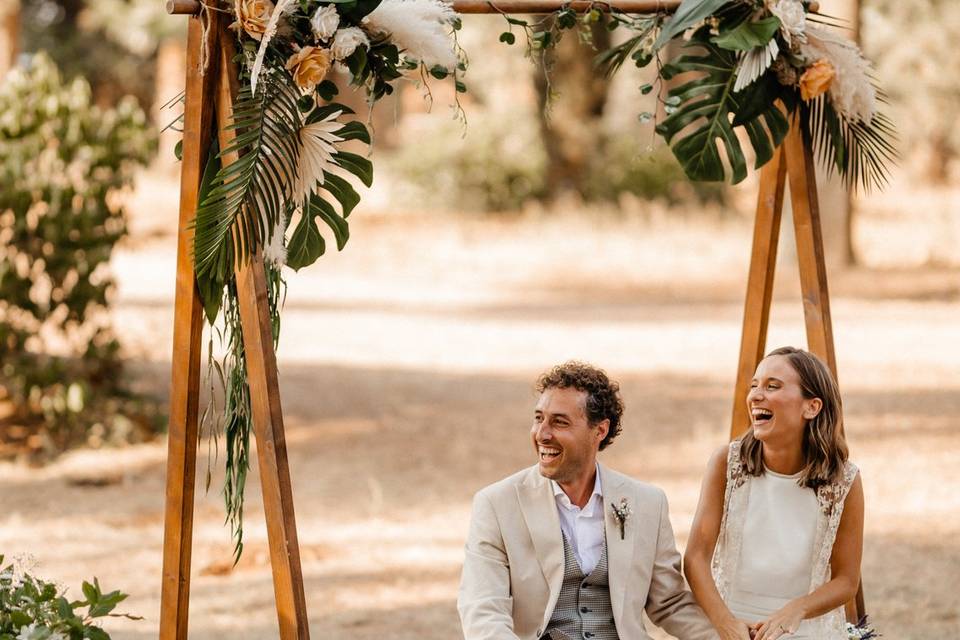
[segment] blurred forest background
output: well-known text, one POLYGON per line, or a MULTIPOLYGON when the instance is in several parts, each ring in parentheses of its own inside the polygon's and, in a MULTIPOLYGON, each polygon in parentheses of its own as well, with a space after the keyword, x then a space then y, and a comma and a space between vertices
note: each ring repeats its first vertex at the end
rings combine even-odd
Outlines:
MULTIPOLYGON (((530 384, 539 371, 570 356, 595 361, 623 381, 629 416, 627 430, 606 458, 610 465, 666 488, 681 546, 693 514, 702 466, 727 433, 757 186, 756 174, 736 186, 690 183, 641 113, 657 110, 655 96, 640 93, 647 71, 625 67, 610 81, 593 71, 590 39, 601 49, 620 34, 598 30, 562 40, 549 78, 515 45, 497 42, 507 25, 501 16, 467 16, 459 40, 470 58, 462 102, 467 124, 455 117, 452 82, 409 83, 373 111, 375 182, 350 220, 351 242, 300 274, 288 273, 289 290, 278 358, 311 623, 337 637, 448 640, 459 633, 454 601, 472 492, 526 464, 530 384)), ((185 17, 165 15, 163 0, 0 0, 0 552, 29 551, 55 579, 71 584, 92 576, 131 593, 125 609, 148 619, 112 621, 119 640, 155 638, 159 596, 170 357, 179 176, 175 127, 185 75, 185 17)), ((901 161, 883 192, 850 195, 824 174, 819 180, 841 381, 852 453, 864 473, 868 508, 864 568, 867 603, 887 639, 960 638, 960 593, 947 587, 960 562, 960 338, 960 4, 954 0, 821 0, 821 11, 845 19, 874 66, 900 134, 901 161)), ((233 567, 220 497, 216 439, 208 438, 212 487, 197 503, 192 637, 261 640, 276 633, 260 492, 251 472, 244 559, 233 567)), ((784 220, 770 345, 805 342, 790 225, 784 220)), ((340 94, 364 119, 368 113, 362 94, 340 94)))

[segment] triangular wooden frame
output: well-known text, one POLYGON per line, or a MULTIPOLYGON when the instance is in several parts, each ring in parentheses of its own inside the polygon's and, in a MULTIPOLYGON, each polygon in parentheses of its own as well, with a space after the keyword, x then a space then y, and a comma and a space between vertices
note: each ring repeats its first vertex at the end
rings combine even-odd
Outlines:
MULTIPOLYGON (((218 132, 222 149, 231 134, 224 131, 237 90, 238 75, 233 60, 234 42, 219 11, 210 11, 206 28, 198 14, 197 0, 168 0, 168 13, 189 15, 187 69, 184 116, 167 475, 163 566, 159 636, 161 640, 187 640, 191 560, 199 417, 199 392, 203 312, 191 261, 193 236, 190 224, 197 210, 200 181, 214 132, 218 132), (200 71, 202 50, 210 53, 205 72, 200 71)), ((731 438, 740 434, 736 425, 746 425, 743 396, 765 347, 785 181, 789 173, 809 347, 836 371, 814 168, 811 151, 795 121, 785 142, 766 166, 762 169, 731 432, 731 438)), ((265 270, 261 256, 256 255, 236 273, 271 564, 281 640, 309 640, 309 631, 275 357, 267 303, 265 270)), ((560 8, 561 0, 502 0, 495 9, 487 0, 455 0, 454 7, 460 13, 544 13, 560 8)), ((615 6, 625 11, 643 13, 675 9, 680 0, 620 0, 615 6)), ((847 606, 848 619, 857 620, 864 611, 862 589, 855 603, 847 606)), ((575 11, 593 7, 591 2, 572 2, 575 11)))
MULTIPOLYGON (((233 37, 225 37, 225 26, 218 12, 211 12, 206 31, 199 17, 189 17, 187 75, 184 121, 173 360, 167 475, 164 554, 159 637, 166 640, 185 640, 188 636, 188 620, 193 513, 198 433, 199 377, 203 313, 192 265, 192 231, 189 225, 196 212, 200 179, 215 130, 220 135, 220 148, 225 148, 234 132, 225 129, 238 91, 233 37), (206 71, 200 74, 200 53, 203 47, 211 56, 206 71)), ((267 299, 266 278, 262 256, 255 255, 237 271, 238 294, 265 515, 279 625, 279 637, 285 640, 308 640, 309 631, 280 398, 278 376, 267 299)), ((224 158, 225 163, 237 158, 224 158)))

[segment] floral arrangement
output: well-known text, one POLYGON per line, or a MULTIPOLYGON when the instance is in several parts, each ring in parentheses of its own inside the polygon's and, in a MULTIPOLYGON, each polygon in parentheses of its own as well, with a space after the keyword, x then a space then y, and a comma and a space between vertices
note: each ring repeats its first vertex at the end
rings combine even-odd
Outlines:
MULTIPOLYGON (((837 171, 850 188, 883 186, 887 178, 887 166, 896 159, 894 126, 878 108, 885 98, 872 79, 870 65, 854 43, 834 33, 835 20, 811 10, 811 3, 800 0, 684 0, 673 15, 629 16, 601 2, 594 3, 579 19, 568 6, 537 22, 507 17, 508 25, 524 28, 530 52, 542 59, 564 31, 603 20, 611 30, 625 27, 634 33, 620 44, 597 54, 596 63, 611 75, 630 59, 640 68, 656 61, 658 82, 667 82, 669 89, 661 100, 665 118, 656 126, 691 180, 740 182, 747 176, 747 163, 742 144, 751 144, 757 169, 769 161, 789 130, 789 118, 797 113, 804 134, 823 162, 837 171), (683 52, 674 59, 660 60, 666 44, 677 41, 683 52)), ((511 30, 501 35, 501 41, 511 44, 516 40, 511 30)), ((656 88, 651 83, 640 87, 644 96, 656 88)), ((654 113, 642 112, 641 121, 654 120, 654 113)))
POLYGON ((833 20, 810 10, 810 5, 800 0, 685 0, 654 41, 654 52, 671 40, 681 39, 685 53, 663 66, 659 76, 668 81, 690 72, 696 77, 668 90, 666 119, 656 128, 669 144, 690 178, 698 180, 723 180, 726 174, 717 143, 722 144, 734 184, 746 177, 746 163, 735 128, 742 128, 756 156, 756 168, 767 162, 790 128, 787 117, 797 113, 803 133, 824 163, 838 171, 849 187, 875 187, 886 183, 888 164, 896 160, 894 129, 889 119, 877 109, 884 99, 870 75, 870 65, 855 44, 827 29, 833 20))
MULTIPOLYGON (((95 578, 93 584, 84 581, 81 589, 85 599, 71 602, 65 597, 64 590, 56 585, 37 578, 27 572, 33 568, 25 558, 0 569, 0 639, 9 640, 109 640, 110 635, 94 623, 96 619, 108 616, 119 616, 138 620, 142 618, 112 612, 118 603, 128 596, 117 590, 104 594, 95 578), (78 615, 74 609, 87 607, 86 614, 78 615)), ((0 555, 0 566, 4 556, 0 555)))
POLYGON ((353 179, 369 187, 374 175, 371 161, 346 145, 371 144, 370 133, 347 106, 333 102, 339 92, 338 81, 364 91, 371 105, 394 90, 396 82, 414 74, 414 81, 453 77, 458 94, 466 90, 461 78, 467 63, 455 37, 461 23, 449 4, 436 0, 276 0, 233 0, 230 6, 205 5, 205 11, 222 10, 229 14, 238 52, 235 58, 240 84, 222 149, 214 142, 202 179, 194 228, 194 266, 207 321, 212 325, 223 322, 219 334, 226 352, 221 363, 214 360, 212 342, 209 347, 208 385, 223 388, 223 406, 208 405, 200 422, 216 435, 222 425, 226 443, 226 477, 224 491, 228 520, 235 540, 235 559, 242 553, 242 512, 252 421, 234 274, 238 264, 261 251, 267 270, 268 298, 276 342, 279 335, 284 265, 297 270, 315 262, 327 249, 322 229, 330 231, 339 250, 349 239, 348 217, 360 200, 353 179))
POLYGON ((848 640, 873 640, 883 635, 879 633, 868 623, 868 617, 865 616, 855 625, 851 623, 846 623, 846 628, 848 640))
POLYGON ((621 539, 625 539, 625 532, 626 522, 632 514, 632 510, 628 503, 627 499, 625 497, 620 500, 619 506, 614 503, 610 503, 612 514, 619 527, 621 539))

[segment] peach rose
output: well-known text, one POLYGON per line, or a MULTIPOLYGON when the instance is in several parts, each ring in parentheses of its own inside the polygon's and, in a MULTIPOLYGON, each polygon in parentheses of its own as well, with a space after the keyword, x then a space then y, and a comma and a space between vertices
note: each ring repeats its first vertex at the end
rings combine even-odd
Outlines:
POLYGON ((292 71, 295 82, 302 89, 306 91, 312 91, 319 83, 323 81, 331 66, 331 60, 329 52, 323 48, 311 46, 305 46, 289 58, 286 64, 286 69, 292 71))
POLYGON ((234 5, 236 21, 230 26, 235 29, 242 29, 255 40, 260 41, 266 29, 267 24, 274 9, 274 4, 269 0, 236 0, 234 5))
POLYGON ((808 101, 819 96, 829 89, 835 76, 835 70, 832 64, 826 59, 819 59, 805 71, 800 78, 799 83, 801 92, 801 96, 804 101, 808 101))

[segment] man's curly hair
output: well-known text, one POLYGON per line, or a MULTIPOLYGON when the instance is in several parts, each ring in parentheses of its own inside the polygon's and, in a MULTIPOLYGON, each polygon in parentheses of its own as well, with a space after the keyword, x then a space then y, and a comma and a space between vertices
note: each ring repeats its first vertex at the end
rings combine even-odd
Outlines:
POLYGON ((624 408, 618 383, 609 379, 604 371, 585 363, 577 361, 568 361, 551 369, 540 376, 536 384, 536 390, 541 393, 550 388, 572 388, 587 393, 585 406, 588 423, 592 426, 606 419, 609 420, 609 431, 599 445, 600 450, 605 449, 622 430, 621 421, 624 408))

